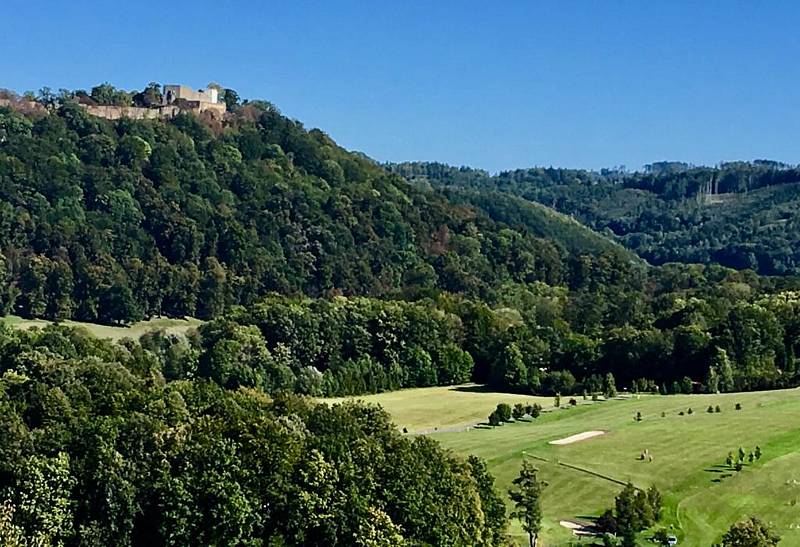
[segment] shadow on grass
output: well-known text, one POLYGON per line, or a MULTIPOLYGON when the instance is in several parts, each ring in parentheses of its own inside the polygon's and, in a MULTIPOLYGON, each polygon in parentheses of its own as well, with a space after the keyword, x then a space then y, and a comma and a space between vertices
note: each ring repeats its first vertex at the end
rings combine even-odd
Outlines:
POLYGON ((712 479, 712 481, 710 482, 716 483, 720 483, 724 480, 722 479, 728 478, 733 476, 733 473, 724 473, 719 476, 719 477, 712 479))
POLYGON ((492 393, 496 391, 485 385, 471 385, 469 386, 457 386, 450 389, 453 391, 471 393, 492 393))

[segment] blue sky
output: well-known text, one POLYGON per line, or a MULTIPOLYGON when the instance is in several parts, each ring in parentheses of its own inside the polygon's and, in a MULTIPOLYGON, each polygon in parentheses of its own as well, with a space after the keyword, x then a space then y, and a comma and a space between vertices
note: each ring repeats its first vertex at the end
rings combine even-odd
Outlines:
POLYGON ((711 165, 722 160, 765 158, 800 163, 800 2, 563 1, 545 2, 344 1, 100 2, 5 0, 0 7, 0 86, 22 91, 49 87, 86 88, 106 80, 122 88, 140 88, 152 80, 200 87, 212 80, 237 90, 243 97, 269 99, 286 114, 326 131, 347 148, 360 150, 381 161, 432 160, 497 170, 538 165, 598 168, 623 164, 634 169, 652 161, 680 160, 711 165))

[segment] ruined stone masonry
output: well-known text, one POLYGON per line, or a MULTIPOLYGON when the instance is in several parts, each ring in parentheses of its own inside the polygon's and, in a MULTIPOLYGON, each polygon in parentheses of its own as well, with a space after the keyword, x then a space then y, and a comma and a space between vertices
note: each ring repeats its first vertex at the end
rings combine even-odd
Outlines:
POLYGON ((121 118, 141 119, 172 118, 182 112, 199 113, 208 112, 215 116, 222 117, 226 111, 226 104, 219 101, 218 91, 212 88, 208 88, 196 91, 188 87, 180 85, 164 85, 162 104, 158 107, 151 108, 139 107, 130 107, 81 105, 92 115, 113 120, 121 118))
MULTIPOLYGON (((91 115, 112 120, 123 118, 142 119, 172 118, 182 112, 197 113, 207 112, 216 117, 221 118, 227 110, 225 103, 219 101, 218 91, 212 88, 208 88, 196 91, 188 87, 180 85, 165 85, 161 105, 149 108, 145 107, 80 104, 91 115)), ((26 105, 39 110, 46 110, 38 103, 22 100, 16 100, 0 98, 0 107, 4 106, 17 107, 26 105)))

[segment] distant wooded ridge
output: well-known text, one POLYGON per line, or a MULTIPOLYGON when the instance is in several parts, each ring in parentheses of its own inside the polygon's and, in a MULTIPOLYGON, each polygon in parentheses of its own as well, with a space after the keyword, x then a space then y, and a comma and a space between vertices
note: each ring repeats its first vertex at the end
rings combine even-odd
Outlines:
POLYGON ((800 273, 800 222, 796 214, 800 207, 800 170, 797 166, 769 160, 756 160, 751 162, 726 162, 713 167, 700 167, 678 162, 661 162, 649 165, 641 172, 629 172, 619 168, 596 171, 553 168, 535 168, 507 171, 494 175, 482 170, 435 163, 416 162, 387 165, 388 169, 416 183, 441 189, 469 189, 484 193, 491 191, 512 195, 543 204, 572 217, 589 227, 614 239, 652 264, 658 265, 670 262, 715 263, 738 269, 752 269, 765 275, 796 275, 800 273))

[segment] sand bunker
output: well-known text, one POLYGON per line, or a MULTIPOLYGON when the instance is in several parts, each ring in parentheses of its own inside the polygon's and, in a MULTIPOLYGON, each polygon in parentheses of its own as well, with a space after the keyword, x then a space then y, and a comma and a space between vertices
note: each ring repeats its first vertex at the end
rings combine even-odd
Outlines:
POLYGON ((548 442, 553 445, 564 445, 569 444, 602 435, 606 432, 602 431, 587 431, 577 434, 573 435, 560 439, 548 442))

